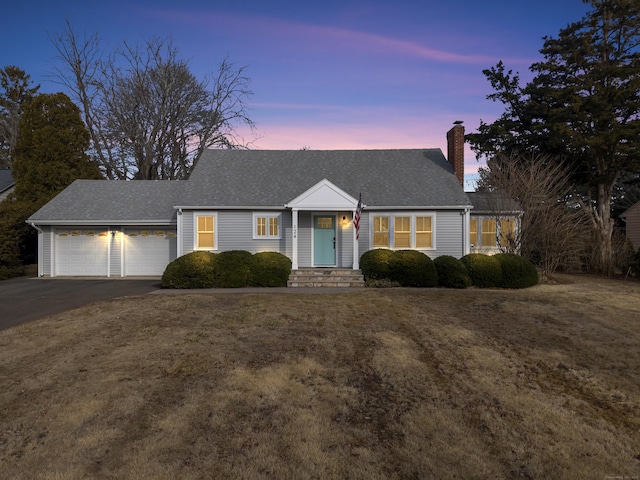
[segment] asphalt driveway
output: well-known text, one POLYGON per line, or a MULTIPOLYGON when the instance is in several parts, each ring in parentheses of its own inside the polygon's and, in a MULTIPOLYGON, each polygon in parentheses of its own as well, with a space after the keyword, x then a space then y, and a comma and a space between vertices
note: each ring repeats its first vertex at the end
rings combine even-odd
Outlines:
POLYGON ((52 314, 58 313, 87 304, 117 297, 146 294, 160 288, 160 279, 50 279, 21 277, 15 279, 0 281, 0 329, 4 329, 52 314))

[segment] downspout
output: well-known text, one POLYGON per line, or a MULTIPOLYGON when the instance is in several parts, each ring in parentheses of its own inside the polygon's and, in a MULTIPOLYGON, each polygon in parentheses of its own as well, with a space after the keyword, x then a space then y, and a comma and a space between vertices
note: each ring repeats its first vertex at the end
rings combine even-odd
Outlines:
POLYGON ((469 225, 470 223, 470 209, 466 208, 461 213, 463 220, 462 230, 463 232, 463 248, 462 257, 470 253, 469 225))
POLYGON ((44 245, 43 241, 44 231, 34 223, 32 222, 28 224, 38 231, 38 277, 44 276, 44 266, 43 264, 44 260, 43 255, 44 245))
POLYGON ((176 254, 176 258, 182 257, 183 251, 183 238, 182 240, 183 233, 183 229, 182 220, 183 212, 182 208, 178 208, 177 215, 177 237, 176 254))

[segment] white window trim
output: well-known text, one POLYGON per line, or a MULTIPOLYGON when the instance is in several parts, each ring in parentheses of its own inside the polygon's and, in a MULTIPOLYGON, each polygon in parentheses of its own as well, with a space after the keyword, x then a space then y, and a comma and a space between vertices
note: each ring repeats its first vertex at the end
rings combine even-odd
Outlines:
POLYGON ((218 237, 219 229, 218 216, 217 212, 209 211, 199 211, 194 213, 193 220, 193 229, 194 233, 193 238, 193 251, 215 251, 219 249, 218 237), (210 217, 214 218, 214 249, 206 248, 198 248, 198 218, 203 216, 210 217))
POLYGON ((253 240, 263 240, 268 239, 272 240, 281 239, 282 231, 282 212, 254 212, 252 218, 253 224, 252 229, 253 240), (257 218, 267 218, 266 235, 257 235, 257 218), (269 230, 269 218, 277 218, 278 222, 278 235, 276 236, 270 235, 269 230))
POLYGON ((382 213, 373 212, 369 212, 370 234, 370 249, 379 248, 387 248, 392 250, 403 249, 407 247, 396 248, 394 244, 395 232, 395 217, 410 217, 410 226, 411 230, 410 237, 410 245, 409 249, 421 251, 434 251, 437 249, 436 240, 436 212, 429 211, 427 212, 386 212, 382 213), (416 248, 416 217, 432 217, 432 247, 426 248, 416 248), (374 217, 389 217, 389 245, 386 247, 373 246, 374 236, 374 217))

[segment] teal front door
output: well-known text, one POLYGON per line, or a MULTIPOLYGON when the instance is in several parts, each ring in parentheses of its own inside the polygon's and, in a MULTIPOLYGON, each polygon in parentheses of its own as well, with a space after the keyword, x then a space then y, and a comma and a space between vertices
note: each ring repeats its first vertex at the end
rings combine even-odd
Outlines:
POLYGON ((336 239, 335 216, 316 216, 314 219, 314 246, 313 250, 314 256, 314 266, 336 266, 336 252, 335 245, 336 239))

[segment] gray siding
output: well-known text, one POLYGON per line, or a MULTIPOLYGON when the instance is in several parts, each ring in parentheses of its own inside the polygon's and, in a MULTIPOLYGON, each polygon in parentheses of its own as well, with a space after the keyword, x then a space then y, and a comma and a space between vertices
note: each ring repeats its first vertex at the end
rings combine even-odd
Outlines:
POLYGON ((370 249, 370 217, 368 213, 362 211, 361 215, 360 226, 359 230, 358 251, 359 258, 364 253, 370 249))
POLYGON ((177 221, 182 221, 182 248, 183 254, 188 254, 194 250, 195 235, 194 230, 194 211, 184 211, 177 221))
POLYGON ((220 211, 218 214, 218 251, 237 250, 243 250, 255 253, 265 251, 274 251, 282 253, 290 257, 292 253, 291 242, 291 213, 287 211, 281 213, 280 227, 281 239, 253 239, 253 211, 220 211))
POLYGON ((626 211, 625 220, 626 218, 626 234, 628 239, 632 242, 633 246, 636 250, 640 249, 640 204, 636 204, 626 211))
POLYGON ((299 212, 298 225, 298 263, 299 267, 312 267, 312 262, 312 216, 312 212, 299 212))
POLYGON ((38 262, 42 261, 43 275, 46 276, 51 276, 52 270, 52 257, 53 235, 51 226, 42 226, 43 233, 43 252, 42 250, 43 258, 38 262))
MULTIPOLYGON (((292 253, 292 221, 291 212, 283 211, 281 217, 281 239, 253 239, 253 211, 234 210, 230 211, 223 210, 215 212, 217 216, 217 246, 216 251, 243 250, 253 253, 265 251, 276 251, 291 257, 292 253)), ((183 226, 182 231, 182 239, 183 255, 194 251, 195 239, 194 211, 184 211, 182 217, 183 226)))
POLYGON ((337 219, 338 224, 337 239, 338 250, 337 252, 337 267, 350 268, 353 266, 353 235, 354 229, 352 221, 352 212, 338 212, 337 219), (342 227, 340 223, 343 216, 345 216, 349 221, 348 226, 342 227))
POLYGON ((438 211, 436 215, 436 251, 425 252, 432 258, 436 258, 437 256, 448 255, 458 258, 464 255, 464 240, 463 236, 467 230, 464 226, 465 220, 465 216, 461 212, 457 211, 438 211))

